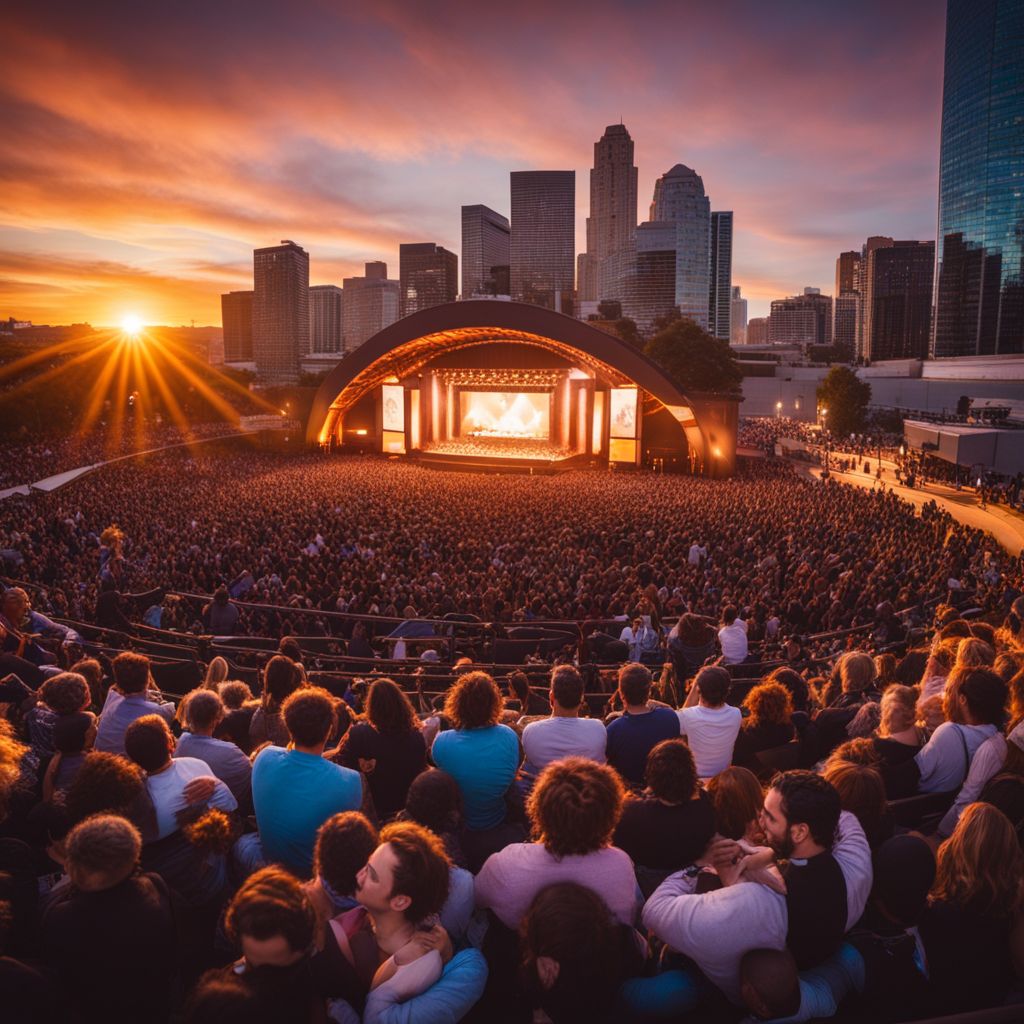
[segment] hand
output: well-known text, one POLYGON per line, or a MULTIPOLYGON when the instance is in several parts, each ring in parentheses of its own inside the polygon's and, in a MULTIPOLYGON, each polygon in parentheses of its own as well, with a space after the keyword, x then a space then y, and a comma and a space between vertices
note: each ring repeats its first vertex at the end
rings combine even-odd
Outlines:
POLYGON ((447 932, 439 923, 428 930, 417 930, 411 939, 394 954, 395 965, 402 966, 412 962, 432 950, 442 951, 444 947, 449 941, 447 932))
POLYGON ((217 779, 212 776, 200 776, 191 780, 186 786, 183 792, 183 796, 188 804, 205 804, 211 799, 215 791, 217 779))
POLYGON ((762 884, 783 896, 787 894, 785 882, 776 866, 760 867, 748 865, 751 858, 747 858, 741 864, 743 877, 748 881, 762 884))

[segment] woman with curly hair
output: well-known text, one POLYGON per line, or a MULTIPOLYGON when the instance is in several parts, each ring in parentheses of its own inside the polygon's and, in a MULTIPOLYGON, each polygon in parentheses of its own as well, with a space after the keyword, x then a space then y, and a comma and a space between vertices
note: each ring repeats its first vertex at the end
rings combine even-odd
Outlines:
POLYGON ((1018 961, 1024 935, 1024 859, 1015 830, 1002 812, 987 804, 975 803, 965 809, 952 835, 939 847, 936 876, 929 904, 918 925, 927 958, 928 972, 938 1004, 949 1014, 971 1011, 1002 1004, 1014 981, 1014 965, 1018 961))
POLYGON ((793 704, 790 692, 782 683, 766 681, 754 686, 744 699, 743 706, 749 713, 743 722, 735 744, 733 763, 752 767, 756 765, 758 752, 783 745, 794 739, 795 729, 792 720, 793 704))

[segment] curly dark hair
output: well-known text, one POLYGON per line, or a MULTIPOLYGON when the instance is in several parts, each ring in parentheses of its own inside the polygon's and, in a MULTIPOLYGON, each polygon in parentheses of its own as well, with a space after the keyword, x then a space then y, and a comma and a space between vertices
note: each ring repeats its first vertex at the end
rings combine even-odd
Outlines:
POLYGON ((370 686, 366 700, 366 711, 370 724, 381 733, 396 734, 408 733, 416 728, 416 714, 412 704, 405 692, 391 678, 377 678, 370 686))
POLYGON ((503 702, 500 690, 494 680, 488 673, 481 671, 473 671, 467 673, 457 680, 448 692, 444 707, 444 713, 455 729, 472 729, 492 726, 498 723, 503 707, 503 702))
POLYGON ((458 784, 453 776, 437 768, 431 768, 419 774, 410 784, 402 817, 420 824, 440 836, 458 829, 462 822, 462 797, 458 784))
POLYGON ((617 773, 611 768, 581 757, 568 757, 551 763, 542 771, 527 802, 527 810, 535 838, 555 857, 587 854, 608 845, 620 818, 624 796, 624 787, 617 773))
POLYGON ((316 918, 314 909, 300 882, 284 869, 272 866, 264 868, 251 875, 236 893, 228 907, 225 918, 225 929, 233 942, 238 943, 243 935, 262 940, 282 935, 293 951, 305 950, 313 941, 316 918))
POLYGON ((314 875, 323 879, 338 895, 351 895, 355 889, 357 875, 378 845, 379 840, 377 830, 362 812, 351 811, 334 814, 318 830, 314 852, 314 875))
POLYGON ((112 753, 94 751, 87 754, 66 795, 65 803, 70 824, 77 823, 95 814, 103 813, 126 814, 143 792, 145 783, 142 770, 126 758, 112 753))
POLYGON ((395 856, 392 896, 405 895, 410 901, 403 913, 407 920, 417 924, 440 911, 448 897, 451 862, 440 839, 429 830, 412 822, 393 822, 383 828, 380 834, 380 843, 389 845, 395 856))
POLYGON ((674 804, 681 804, 694 798, 698 787, 698 778, 693 755, 687 743, 681 738, 664 740, 654 746, 648 754, 644 775, 645 785, 656 798, 674 804))
POLYGON ((81 674, 69 671, 60 673, 43 681, 37 692, 47 706, 60 716, 73 714, 88 706, 91 696, 86 678, 81 674))
POLYGON ((327 740, 335 726, 337 719, 334 699, 327 690, 319 687, 305 687, 294 692, 287 698, 282 707, 282 712, 286 726, 293 741, 299 746, 314 747, 327 740))
POLYGON ((750 712, 750 716, 744 724, 744 728, 752 728, 764 724, 784 725, 791 723, 793 704, 789 690, 780 682, 763 682, 754 686, 749 692, 743 702, 750 712))

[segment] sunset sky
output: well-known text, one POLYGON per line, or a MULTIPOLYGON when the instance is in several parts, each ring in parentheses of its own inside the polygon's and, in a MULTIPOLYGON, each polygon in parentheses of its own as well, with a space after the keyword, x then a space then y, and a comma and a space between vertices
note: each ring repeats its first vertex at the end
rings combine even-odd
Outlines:
POLYGON ((39 322, 111 324, 133 311, 150 323, 220 324, 220 292, 252 286, 252 248, 294 238, 311 253, 311 283, 339 283, 368 260, 383 259, 397 278, 399 242, 434 241, 460 251, 459 205, 482 202, 508 215, 510 169, 576 169, 578 249, 583 249, 593 145, 606 125, 622 119, 637 143, 640 219, 646 219, 655 178, 679 161, 701 173, 713 207, 735 211, 734 280, 751 301, 751 315, 765 315, 769 300, 814 285, 832 294, 835 256, 873 234, 934 239, 945 4, 941 0, 717 2, 552 3, 240 2, 186 0, 180 4, 38 3, 0 12, 0 108, 5 140, 0 150, 0 314, 39 322))

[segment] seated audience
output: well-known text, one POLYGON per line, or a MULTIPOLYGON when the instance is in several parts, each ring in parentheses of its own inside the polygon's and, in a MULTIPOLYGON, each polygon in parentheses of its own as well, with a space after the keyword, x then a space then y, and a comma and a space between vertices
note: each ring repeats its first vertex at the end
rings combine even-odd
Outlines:
POLYGON ((733 762, 753 768, 757 766, 756 753, 783 745, 794 739, 795 731, 792 720, 793 704, 789 691, 779 682, 762 682, 751 689, 744 700, 743 705, 750 713, 744 720, 736 739, 733 762))
POLYGON ((249 743, 253 749, 267 742, 283 747, 289 744, 289 733, 283 717, 283 707, 288 697, 301 686, 302 677, 295 663, 282 655, 276 655, 268 660, 262 673, 263 689, 260 702, 252 716, 249 729, 249 743))
POLYGON ((205 762, 211 773, 225 784, 236 799, 240 812, 247 815, 252 808, 251 779, 252 765, 235 743, 214 737, 225 716, 224 704, 216 690, 200 689, 192 692, 183 702, 186 731, 178 739, 175 758, 195 758, 205 762))
POLYGON ((707 781, 706 789, 712 802, 716 832, 724 838, 743 841, 752 846, 764 846, 765 839, 761 822, 764 799, 761 783, 751 771, 740 766, 732 766, 707 781))
POLYGON ((729 766, 742 721, 741 709, 725 703, 732 683, 729 672, 719 666, 706 666, 698 672, 683 706, 678 712, 680 734, 685 737, 693 753, 699 777, 703 779, 710 778, 729 766))
POLYGON ((623 713, 607 725, 606 761, 617 771, 628 786, 638 789, 642 787, 646 761, 651 749, 663 740, 678 737, 681 731, 677 714, 669 708, 650 702, 652 678, 650 670, 645 665, 630 663, 619 669, 617 694, 623 705, 623 713))
POLYGON ((147 656, 131 652, 122 652, 112 662, 114 684, 108 694, 99 719, 95 748, 100 752, 124 753, 124 737, 129 726, 137 719, 150 714, 158 714, 169 722, 173 720, 175 709, 173 704, 155 698, 155 689, 150 672, 150 664, 147 656))

